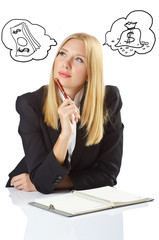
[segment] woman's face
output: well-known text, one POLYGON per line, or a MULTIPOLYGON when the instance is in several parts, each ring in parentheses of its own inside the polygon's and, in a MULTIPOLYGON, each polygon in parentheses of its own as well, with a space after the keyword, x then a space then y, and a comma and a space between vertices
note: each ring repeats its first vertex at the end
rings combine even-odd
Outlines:
POLYGON ((59 79, 67 94, 71 97, 71 95, 75 95, 83 86, 87 79, 87 73, 86 54, 85 45, 83 40, 74 39, 70 39, 63 45, 58 54, 55 60, 54 67, 54 78, 58 78, 59 79))

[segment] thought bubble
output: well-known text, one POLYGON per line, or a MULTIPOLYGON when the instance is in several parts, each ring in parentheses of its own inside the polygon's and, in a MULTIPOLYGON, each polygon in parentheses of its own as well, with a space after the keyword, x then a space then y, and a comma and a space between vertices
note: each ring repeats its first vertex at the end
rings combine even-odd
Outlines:
POLYGON ((13 19, 6 23, 2 30, 1 37, 3 43, 6 48, 10 50, 10 56, 11 56, 13 60, 21 62, 27 62, 33 60, 41 60, 46 58, 51 48, 51 46, 56 46, 57 44, 56 40, 52 38, 48 35, 46 34, 46 30, 41 26, 37 24, 34 24, 27 20, 21 19, 13 19))
POLYGON ((128 14, 126 18, 121 18, 116 20, 112 25, 110 31, 108 31, 105 35, 105 41, 104 45, 108 45, 112 50, 118 50, 119 53, 124 56, 131 56, 135 54, 136 53, 140 54, 144 54, 149 52, 152 50, 156 40, 154 32, 151 29, 153 23, 153 19, 151 15, 148 13, 139 9, 128 14))

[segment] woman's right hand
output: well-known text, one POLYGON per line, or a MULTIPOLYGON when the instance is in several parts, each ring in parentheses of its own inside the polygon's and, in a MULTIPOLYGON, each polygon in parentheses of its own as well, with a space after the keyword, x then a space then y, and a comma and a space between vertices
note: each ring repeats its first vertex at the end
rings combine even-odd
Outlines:
POLYGON ((74 126, 74 121, 77 122, 80 117, 80 114, 78 109, 75 105, 74 101, 73 101, 69 99, 65 99, 65 100, 60 106, 58 110, 58 112, 61 124, 61 135, 64 137, 69 139, 71 136, 73 132, 74 126))

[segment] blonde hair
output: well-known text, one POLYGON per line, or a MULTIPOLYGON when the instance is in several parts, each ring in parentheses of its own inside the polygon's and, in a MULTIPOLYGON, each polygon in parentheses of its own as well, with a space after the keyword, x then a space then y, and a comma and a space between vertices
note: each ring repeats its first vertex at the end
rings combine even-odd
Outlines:
MULTIPOLYGON (((59 51, 65 43, 71 39, 76 39, 83 40, 85 44, 86 54, 87 70, 87 74, 88 78, 83 107, 80 121, 81 119, 80 127, 86 126, 86 133, 87 137, 86 146, 88 146, 99 143, 103 136, 103 126, 105 119, 103 105, 104 105, 105 89, 103 77, 103 58, 101 45, 98 40, 94 37, 90 35, 83 33, 77 33, 71 35, 64 40, 60 46, 58 51, 55 57, 57 56, 59 51)), ((57 89, 57 85, 54 80, 54 62, 53 65, 47 94, 43 108, 44 120, 48 126, 50 126, 55 129, 58 129, 58 107, 60 106, 61 102, 57 89)))

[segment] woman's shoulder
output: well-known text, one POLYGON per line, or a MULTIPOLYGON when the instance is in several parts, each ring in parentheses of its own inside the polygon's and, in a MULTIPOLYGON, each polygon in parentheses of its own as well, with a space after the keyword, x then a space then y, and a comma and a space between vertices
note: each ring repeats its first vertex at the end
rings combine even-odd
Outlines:
POLYGON ((43 86, 38 89, 32 92, 28 92, 21 95, 17 97, 16 104, 16 108, 24 108, 22 107, 28 105, 33 107, 34 108, 40 108, 40 110, 43 105, 44 101, 44 100, 46 96, 47 92, 47 86, 43 86))
POLYGON ((105 104, 108 108, 109 107, 112 105, 121 105, 122 107, 122 102, 120 92, 117 86, 110 85, 106 85, 108 86, 105 86, 105 104))
POLYGON ((33 98, 40 99, 42 98, 44 94, 47 90, 47 85, 45 86, 43 86, 38 89, 34 91, 25 93, 17 97, 20 99, 28 99, 28 100, 33 98))
POLYGON ((107 100, 111 100, 111 99, 120 97, 120 93, 118 87, 116 86, 111 85, 107 85, 106 84, 105 89, 107 100))

